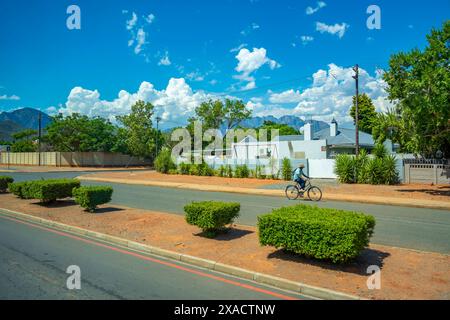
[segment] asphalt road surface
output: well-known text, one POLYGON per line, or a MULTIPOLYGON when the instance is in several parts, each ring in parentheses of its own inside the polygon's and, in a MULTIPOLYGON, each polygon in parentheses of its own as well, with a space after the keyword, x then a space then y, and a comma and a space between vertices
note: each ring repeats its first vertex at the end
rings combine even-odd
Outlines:
POLYGON ((221 299, 247 299, 251 300, 280 299, 307 299, 305 297, 241 279, 148 255, 83 237, 78 236, 7 217, 0 212, 0 299, 149 299, 153 300, 164 299, 206 299, 210 300, 221 299), (79 267, 81 288, 69 290, 67 286, 67 279, 73 274, 65 273, 70 265, 79 267))
MULTIPOLYGON (((82 182, 87 185, 106 184, 114 186, 114 191, 112 203, 125 206, 180 214, 184 214, 183 206, 192 201, 212 200, 227 201, 236 201, 241 203, 241 215, 237 222, 246 225, 255 225, 257 221, 257 216, 269 212, 275 208, 301 203, 323 207, 351 210, 373 215, 376 219, 375 233, 371 242, 379 244, 450 254, 450 211, 446 210, 428 209, 419 208, 332 201, 322 201, 316 204, 306 201, 290 201, 283 197, 276 197, 215 192, 206 192, 192 190, 121 184, 82 182)), ((74 177, 85 173, 79 172, 65 172, 63 173, 15 173, 11 174, 17 181, 35 179, 55 177, 74 177)))

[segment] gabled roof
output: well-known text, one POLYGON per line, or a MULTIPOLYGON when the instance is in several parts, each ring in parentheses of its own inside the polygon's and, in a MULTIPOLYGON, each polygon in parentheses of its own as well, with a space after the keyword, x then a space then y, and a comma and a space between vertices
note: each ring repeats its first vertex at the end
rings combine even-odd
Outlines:
MULTIPOLYGON (((326 128, 312 134, 314 139, 326 139, 328 145, 355 145, 356 131, 355 129, 339 128, 336 136, 331 136, 329 128, 326 128)), ((362 145, 372 146, 375 144, 372 135, 366 133, 359 130, 359 144, 362 145)))
POLYGON ((302 135, 284 135, 282 136, 278 136, 273 139, 273 140, 278 141, 302 141, 304 140, 304 136, 302 135))

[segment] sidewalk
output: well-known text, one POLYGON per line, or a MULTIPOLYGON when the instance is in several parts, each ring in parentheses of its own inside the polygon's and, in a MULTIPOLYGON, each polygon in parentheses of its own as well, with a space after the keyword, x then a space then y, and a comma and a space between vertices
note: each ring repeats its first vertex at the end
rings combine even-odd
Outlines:
MULTIPOLYGON (((79 179, 89 181, 144 185, 161 187, 180 188, 205 191, 225 192, 284 197, 284 183, 278 180, 238 179, 233 178, 205 177, 160 174, 153 171, 142 171, 138 172, 106 172, 80 176, 79 179)), ((321 186, 320 180, 313 180, 322 188, 324 200, 379 204, 429 208, 450 210, 450 186, 409 185, 389 186, 325 184, 321 186)))
POLYGON ((43 206, 32 200, 21 200, 9 194, 0 194, 0 207, 50 220, 107 234, 168 250, 209 260, 310 285, 371 299, 450 299, 450 256, 434 253, 428 253, 377 245, 370 245, 355 262, 348 265, 340 266, 308 259, 269 247, 261 247, 258 242, 256 228, 236 224, 231 231, 214 239, 208 239, 201 236, 198 228, 188 225, 181 216, 166 213, 132 209, 124 207, 103 205, 97 214, 90 214, 85 212, 71 201, 61 201, 51 206, 43 206), (381 266, 381 290, 368 290, 366 285, 367 277, 366 269, 371 265, 381 266))
POLYGON ((127 171, 148 170, 148 168, 142 167, 127 167, 129 168, 123 167, 66 167, 44 166, 21 166, 13 165, 9 166, 2 164, 0 167, 0 173, 8 173, 8 172, 12 173, 17 172, 91 172, 112 171, 110 172, 118 171, 122 171, 126 170, 127 171))

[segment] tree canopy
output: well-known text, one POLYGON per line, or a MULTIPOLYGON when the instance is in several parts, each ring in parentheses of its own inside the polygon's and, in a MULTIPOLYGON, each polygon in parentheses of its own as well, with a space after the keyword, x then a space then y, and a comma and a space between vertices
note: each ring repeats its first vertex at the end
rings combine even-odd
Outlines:
POLYGON ((160 135, 153 127, 152 120, 151 120, 154 113, 154 107, 150 102, 138 101, 131 107, 130 114, 117 117, 118 121, 123 125, 122 133, 124 137, 126 147, 132 155, 147 158, 154 158, 156 151, 156 138, 160 135))
POLYGON ((37 151, 37 147, 33 140, 35 140, 38 133, 36 130, 30 129, 25 129, 25 130, 15 133, 12 135, 13 139, 13 143, 11 145, 11 152, 33 152, 37 151))
MULTIPOLYGON (((358 128, 362 131, 368 133, 372 133, 372 128, 377 117, 377 113, 374 105, 371 99, 367 94, 364 93, 358 96, 358 128)), ((353 96, 353 104, 350 111, 350 116, 354 119, 354 123, 356 123, 356 96, 353 96)))
POLYGON ((237 127, 242 121, 251 117, 251 111, 247 109, 243 101, 226 99, 224 102, 220 100, 211 100, 201 103, 195 110, 195 116, 189 119, 189 124, 192 124, 196 120, 201 121, 204 130, 211 129, 220 129, 224 124, 228 130, 237 127))
POLYGON ((388 85, 387 90, 390 100, 395 103, 399 114, 399 119, 404 135, 409 137, 406 142, 406 148, 427 157, 433 157, 438 150, 443 151, 446 157, 450 157, 450 127, 449 123, 450 113, 450 21, 446 21, 440 30, 433 29, 427 37, 428 44, 424 50, 415 49, 409 52, 401 52, 391 56, 389 64, 389 70, 382 76, 388 85))
POLYGON ((54 150, 64 152, 75 152, 106 151, 104 152, 112 151, 118 142, 117 137, 117 128, 107 120, 99 117, 91 118, 85 115, 74 113, 72 115, 66 116, 59 114, 53 117, 53 121, 46 127, 46 134, 42 140, 51 145, 54 150))
POLYGON ((264 121, 263 125, 257 128, 258 134, 261 129, 263 129, 267 130, 267 139, 270 140, 272 139, 271 132, 271 130, 278 130, 280 136, 289 135, 298 135, 299 131, 292 127, 286 124, 278 124, 272 121, 266 121, 268 120, 264 121))

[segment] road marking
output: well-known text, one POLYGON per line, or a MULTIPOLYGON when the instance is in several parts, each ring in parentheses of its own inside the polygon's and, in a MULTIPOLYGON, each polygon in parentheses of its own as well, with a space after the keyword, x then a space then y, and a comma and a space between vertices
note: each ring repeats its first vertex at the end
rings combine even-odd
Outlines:
POLYGON ((244 288, 253 291, 262 293, 286 300, 299 300, 299 299, 253 286, 210 274, 189 268, 178 265, 177 264, 161 260, 118 248, 95 241, 87 239, 64 232, 37 225, 32 223, 26 222, 15 218, 7 217, 0 213, 0 217, 9 220, 20 223, 43 230, 80 241, 104 248, 139 258, 139 259, 149 261, 163 265, 211 279, 244 288))

